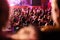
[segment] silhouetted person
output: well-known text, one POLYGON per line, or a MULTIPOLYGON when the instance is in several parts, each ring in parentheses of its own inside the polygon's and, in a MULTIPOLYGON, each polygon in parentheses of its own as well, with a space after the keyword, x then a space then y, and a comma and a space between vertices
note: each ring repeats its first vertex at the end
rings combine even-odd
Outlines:
POLYGON ((7 21, 8 21, 9 13, 9 6, 6 0, 0 0, 0 31, 3 26, 4 28, 7 21))
POLYGON ((7 37, 7 39, 4 37, 3 37, 2 33, 3 35, 2 31, 2 28, 5 27, 9 17, 9 6, 6 0, 0 0, 0 39, 3 40, 9 40, 7 37))

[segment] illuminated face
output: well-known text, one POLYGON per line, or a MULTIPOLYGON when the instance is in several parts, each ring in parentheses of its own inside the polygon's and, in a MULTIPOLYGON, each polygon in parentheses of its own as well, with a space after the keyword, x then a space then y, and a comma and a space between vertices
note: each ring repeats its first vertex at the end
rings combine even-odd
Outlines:
POLYGON ((52 17, 54 22, 58 27, 60 25, 58 21, 59 19, 58 20, 59 14, 59 10, 57 5, 57 1, 56 3, 57 0, 53 0, 51 1, 52 11, 52 17))
POLYGON ((30 26, 22 28, 15 34, 14 35, 10 35, 11 38, 17 40, 37 40, 37 35, 36 31, 33 26, 30 25, 30 26))

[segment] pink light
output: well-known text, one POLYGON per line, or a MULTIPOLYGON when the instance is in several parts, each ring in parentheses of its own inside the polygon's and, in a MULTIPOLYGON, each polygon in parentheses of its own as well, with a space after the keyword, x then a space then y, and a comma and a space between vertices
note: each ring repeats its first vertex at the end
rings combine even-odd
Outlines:
POLYGON ((49 0, 50 3, 52 0, 49 0))
POLYGON ((20 0, 8 0, 9 5, 12 6, 16 5, 20 3, 20 0))
POLYGON ((32 0, 8 0, 9 5, 12 6, 18 5, 19 6, 28 6, 32 5, 32 0))

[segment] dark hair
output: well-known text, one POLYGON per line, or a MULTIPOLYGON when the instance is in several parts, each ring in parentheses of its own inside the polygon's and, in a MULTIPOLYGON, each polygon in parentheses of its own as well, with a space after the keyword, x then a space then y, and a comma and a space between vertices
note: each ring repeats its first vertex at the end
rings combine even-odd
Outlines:
POLYGON ((59 9, 60 9, 60 0, 57 0, 57 4, 59 9))
POLYGON ((0 0, 0 29, 4 26, 5 26, 6 21, 7 22, 9 15, 9 8, 8 4, 6 0, 0 0))

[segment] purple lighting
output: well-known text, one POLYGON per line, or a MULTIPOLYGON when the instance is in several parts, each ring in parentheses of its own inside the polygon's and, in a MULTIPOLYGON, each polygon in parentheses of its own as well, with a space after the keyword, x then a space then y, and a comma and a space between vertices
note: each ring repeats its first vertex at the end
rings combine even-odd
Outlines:
POLYGON ((23 6, 31 6, 32 4, 32 0, 8 0, 10 6, 16 6, 14 5, 23 6))
POLYGON ((20 2, 20 0, 8 0, 10 6, 18 5, 20 2))

